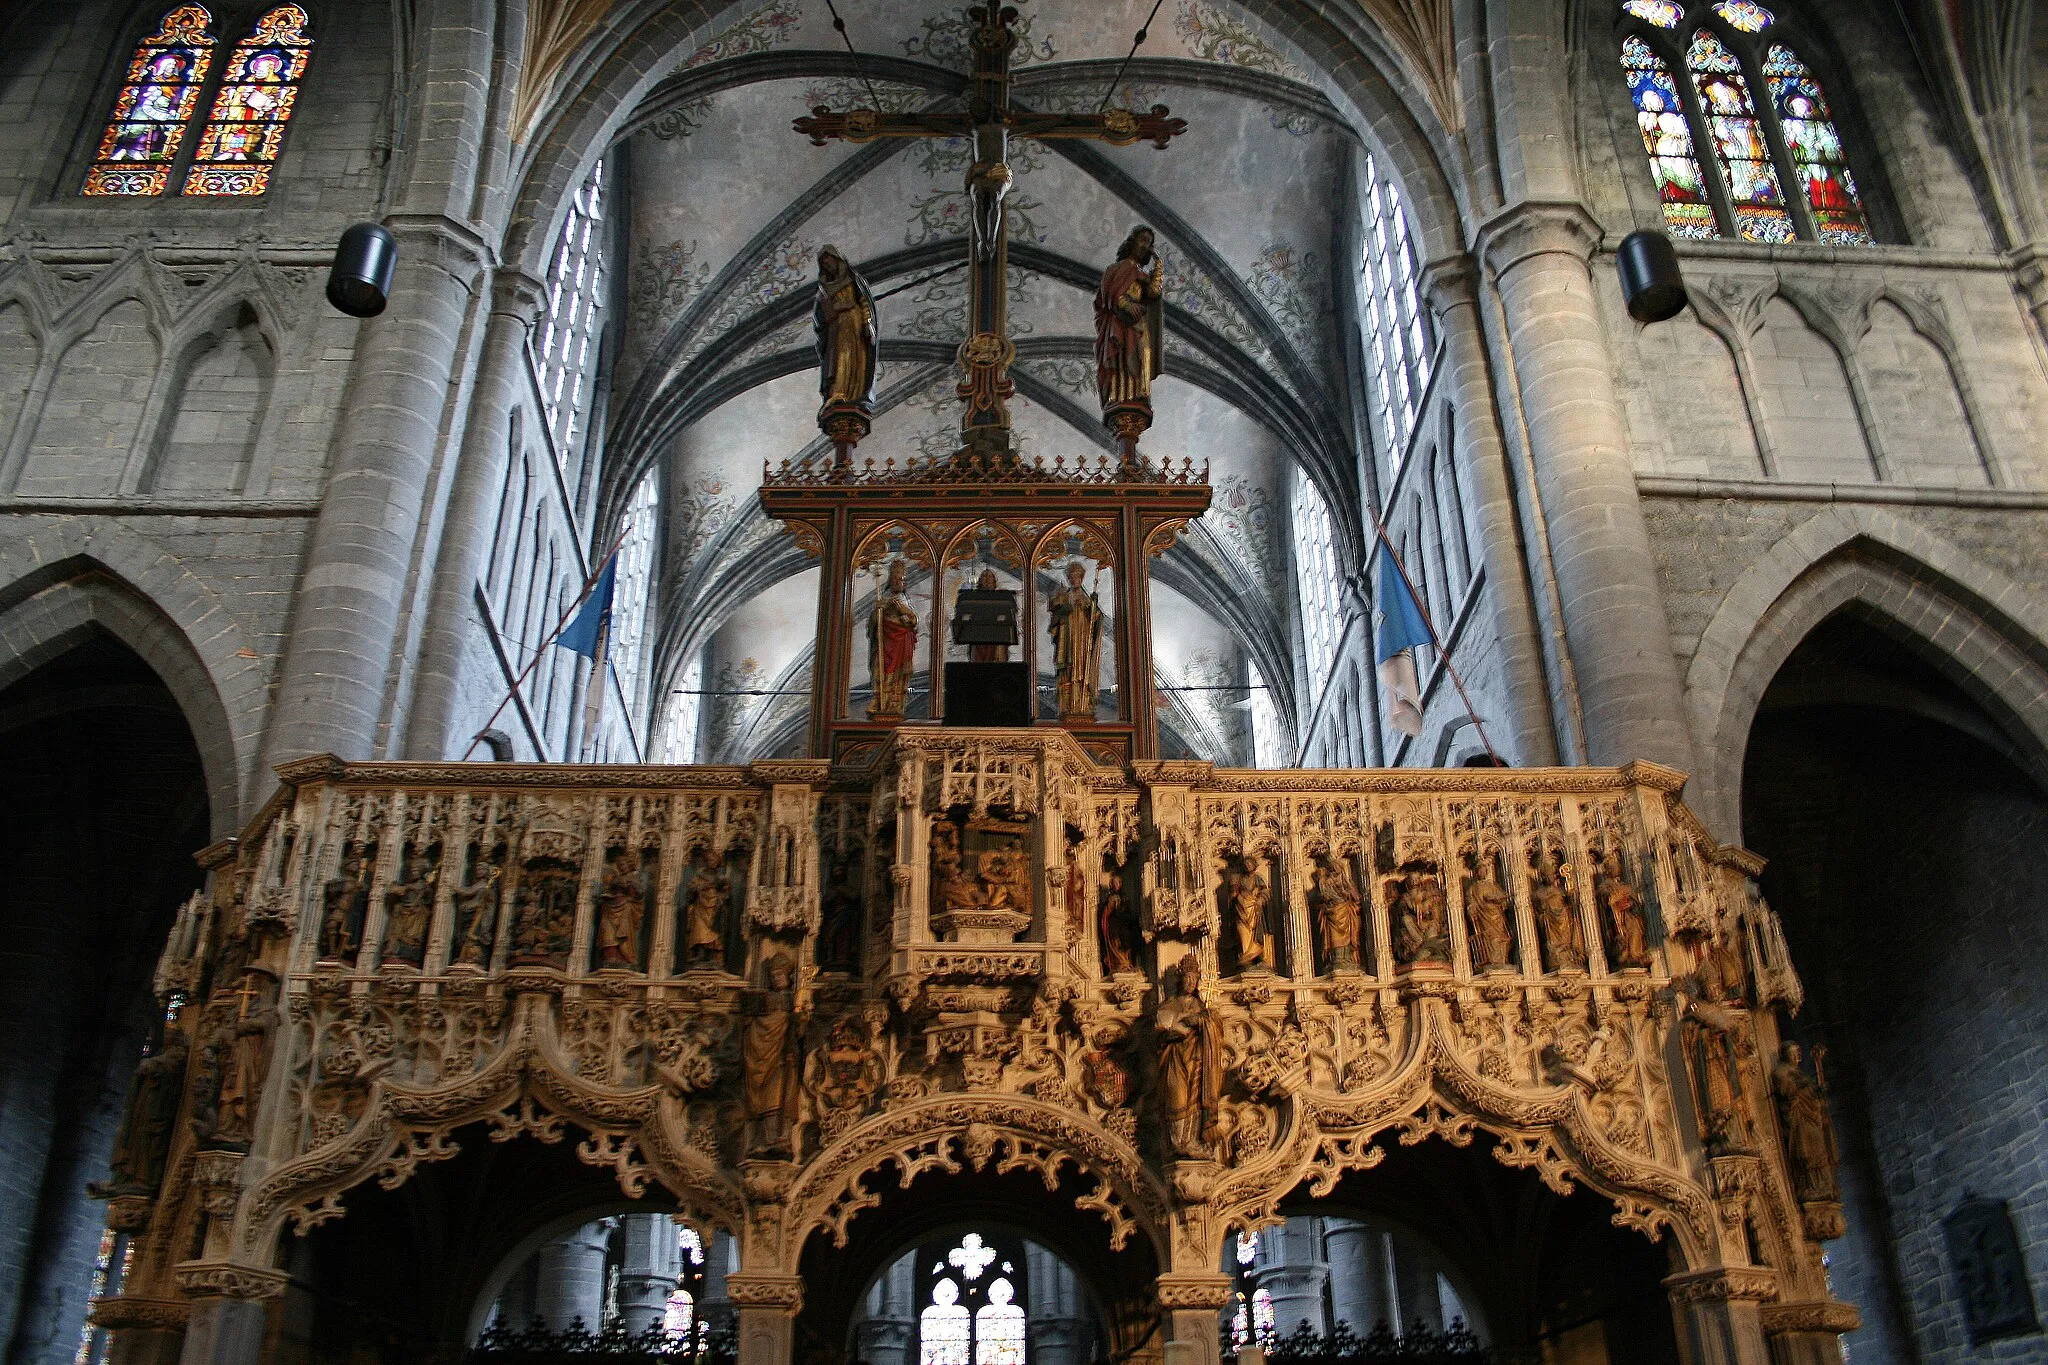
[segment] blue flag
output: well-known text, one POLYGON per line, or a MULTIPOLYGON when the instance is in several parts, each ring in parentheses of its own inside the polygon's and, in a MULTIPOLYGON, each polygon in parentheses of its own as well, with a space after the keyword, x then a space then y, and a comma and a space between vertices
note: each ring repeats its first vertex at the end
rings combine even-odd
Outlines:
POLYGON ((1377 671, 1389 694, 1388 720, 1394 729, 1415 738, 1423 732, 1420 686, 1413 650, 1418 645, 1431 643, 1433 638, 1422 609, 1384 538, 1378 541, 1376 555, 1377 584, 1376 610, 1379 620, 1376 639, 1377 671))
POLYGON ((606 562, 593 587, 576 615, 557 637, 556 645, 593 660, 597 653, 599 637, 608 619, 614 596, 616 557, 615 553, 606 562))

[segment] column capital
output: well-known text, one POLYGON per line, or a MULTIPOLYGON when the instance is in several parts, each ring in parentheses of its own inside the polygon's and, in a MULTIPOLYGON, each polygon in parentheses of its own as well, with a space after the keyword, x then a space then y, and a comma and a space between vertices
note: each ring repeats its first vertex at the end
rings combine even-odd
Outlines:
POLYGON ((1509 206, 1482 222, 1476 235, 1477 252, 1496 276, 1504 276, 1526 260, 1545 255, 1567 255, 1585 265, 1604 236, 1600 224, 1583 205, 1575 201, 1530 201, 1509 206))
POLYGON ((175 1281, 180 1291, 192 1299, 228 1299, 260 1301, 282 1296, 291 1278, 283 1271, 223 1261, 195 1261, 179 1264, 174 1270, 175 1281))
POLYGON ((801 1310, 803 1299, 803 1281, 799 1276, 778 1274, 737 1272, 727 1275, 725 1282, 727 1297, 736 1307, 743 1309, 776 1308, 793 1317, 801 1310))
POLYGON ((1229 1276, 1218 1273, 1210 1275, 1190 1274, 1161 1275, 1156 1282, 1160 1307, 1167 1310, 1184 1310, 1221 1309, 1232 1303, 1233 1281, 1229 1276))
POLYGON ((1778 1291, 1777 1272, 1767 1267, 1745 1266, 1722 1266, 1671 1275, 1662 1281, 1672 1301, 1681 1304, 1740 1301, 1764 1303, 1776 1299, 1778 1291))
POLYGON ((1763 1306, 1760 1311, 1764 1330, 1772 1336, 1803 1333, 1822 1333, 1838 1335, 1858 1330, 1862 1324, 1860 1311, 1853 1305, 1836 1301, 1823 1300, 1789 1303, 1774 1303, 1763 1306))
POLYGON ((1456 307, 1477 305, 1478 300, 1479 262, 1471 252, 1461 251, 1436 258, 1424 264, 1420 272, 1419 284, 1425 301, 1434 312, 1441 314, 1456 307))
POLYGON ((492 312, 511 318, 524 327, 530 328, 536 321, 546 300, 546 282, 515 266, 506 266, 496 270, 492 283, 492 312))
POLYGON ((495 263, 496 251, 474 226, 443 214, 398 213, 387 216, 383 223, 399 244, 401 265, 410 253, 427 253, 426 258, 453 272, 463 270, 473 273, 488 269, 495 263))

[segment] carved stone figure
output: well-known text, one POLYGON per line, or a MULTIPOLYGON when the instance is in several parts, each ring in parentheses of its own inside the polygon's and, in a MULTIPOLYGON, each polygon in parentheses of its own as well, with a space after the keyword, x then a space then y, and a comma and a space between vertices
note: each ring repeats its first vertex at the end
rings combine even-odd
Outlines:
POLYGON ((1737 1063, 1742 1016, 1733 1011, 1710 1002, 1694 1001, 1686 1009, 1686 1044, 1698 1106, 1702 1138, 1710 1154, 1751 1151, 1745 1098, 1737 1063))
POLYGON ((219 1055, 219 1078, 212 1133, 202 1135, 221 1144, 244 1146, 252 1136, 256 1105, 260 1102, 272 1038, 282 1020, 271 1002, 270 991, 274 983, 267 972, 252 968, 244 977, 237 1019, 220 1035, 223 1046, 219 1055))
POLYGON ((1531 882, 1531 894, 1538 930, 1548 967, 1551 971, 1584 970, 1586 959, 1582 927, 1570 885, 1570 869, 1561 852, 1553 850, 1542 856, 1531 882))
POLYGON ((322 961, 344 961, 353 958, 358 950, 369 903, 369 870, 367 857, 360 852, 344 857, 339 875, 326 883, 323 889, 323 908, 320 933, 319 956, 322 961))
POLYGON ((1139 971, 1136 918, 1127 908, 1120 888, 1112 881, 1103 894, 1099 915, 1101 969, 1106 976, 1139 971))
POLYGON ((858 970, 860 954, 861 896, 854 883, 855 854, 842 854, 832 858, 821 902, 820 926, 816 954, 819 966, 828 970, 858 970))
POLYGON ((825 411, 840 404, 872 411, 878 372, 877 321, 875 301, 870 287, 833 245, 821 248, 818 257, 819 278, 813 318, 820 367, 821 421, 825 411))
POLYGON ((794 965, 786 955, 775 954, 763 966, 766 990, 751 992, 742 1007, 747 1016, 741 1035, 742 1099, 748 1126, 745 1147, 749 1156, 788 1156, 792 1150, 792 1130, 797 1115, 801 1028, 792 988, 794 965))
POLYGON ((1237 950, 1237 968, 1240 973, 1258 968, 1271 969, 1265 923, 1266 908, 1270 897, 1268 885, 1255 869, 1248 868, 1236 878, 1231 891, 1232 924, 1237 950))
POLYGON ((1393 916, 1396 959, 1404 964, 1446 963, 1450 960, 1451 948, 1446 896, 1440 879, 1432 869, 1409 866, 1398 879, 1390 879, 1390 899, 1393 916))
POLYGON ((1837 1175, 1838 1155, 1834 1131, 1826 1109, 1826 1089, 1822 1066, 1827 1051, 1821 1047, 1814 1048, 1814 1075, 1810 1077, 1801 1069, 1802 1051, 1797 1043, 1786 1042, 1772 1074, 1772 1088, 1776 1095, 1789 1167, 1796 1195, 1801 1202, 1837 1202, 1840 1197, 1837 1175))
POLYGON ((387 915, 382 960, 420 965, 423 959, 439 883, 439 860, 430 855, 410 881, 396 882, 387 887, 384 894, 387 915))
POLYGON ((1464 890, 1471 953, 1475 967, 1482 972, 1513 970, 1512 899, 1497 877, 1493 855, 1488 854, 1477 859, 1464 890))
POLYGON ((918 630, 918 615, 907 599, 907 562, 897 559, 891 561, 884 587, 878 592, 868 620, 871 680, 870 719, 900 720, 904 714, 910 677, 914 667, 918 630))
POLYGON ((1309 908, 1314 918, 1324 957, 1323 966, 1326 971, 1355 970, 1360 967, 1360 939, 1362 915, 1362 897, 1345 858, 1325 854, 1318 857, 1310 872, 1309 908))
POLYGON ((1153 1026, 1159 1041, 1158 1083, 1169 1148, 1176 1156, 1193 1159, 1209 1159, 1215 1154, 1222 1093, 1222 1042, 1219 1028, 1202 1001, 1200 965, 1192 955, 1180 961, 1177 994, 1159 1007, 1153 1026))
POLYGON ((628 850, 620 849, 610 855, 598 899, 596 918, 597 964, 599 968, 621 968, 638 971, 642 965, 641 945, 646 914, 646 893, 637 859, 628 850))
POLYGON ((512 939, 513 965, 563 967, 575 933, 576 904, 580 874, 575 865, 559 858, 537 857, 527 861, 518 887, 512 939))
POLYGON ((932 832, 933 886, 933 903, 940 912, 958 911, 974 908, 981 904, 981 889, 977 878, 967 872, 961 849, 959 828, 951 820, 935 821, 932 832))
POLYGON ((1636 888, 1627 880, 1619 851, 1608 849, 1594 877, 1594 893, 1605 920, 1614 954, 1613 966, 1624 969, 1648 968, 1650 962, 1641 897, 1636 888))
POLYGON ((457 924, 456 965, 487 969, 494 944, 501 901, 502 868, 497 860, 485 861, 478 880, 457 888, 453 893, 457 924))
POLYGON ((991 848, 981 852, 977 866, 978 891, 981 902, 987 909, 1028 912, 1031 898, 1030 876, 1025 854, 1021 849, 991 848))
POLYGON ((725 959, 725 915, 732 884, 721 868, 706 867, 697 871, 691 883, 685 910, 685 960, 689 968, 721 968, 725 959))
POLYGON ((1086 569, 1080 560, 1070 560, 1064 570, 1066 586, 1054 592, 1049 599, 1049 634, 1053 642, 1058 712, 1061 720, 1094 720, 1100 681, 1101 630, 1104 616, 1097 593, 1085 587, 1086 569))
POLYGON ((1163 371, 1163 263, 1156 253, 1153 230, 1139 225, 1120 244, 1116 260, 1104 272, 1094 301, 1098 392, 1106 416, 1117 406, 1134 405, 1149 409, 1152 379, 1163 371))
POLYGON ((159 1050, 138 1065, 110 1160, 110 1180, 89 1186, 89 1193, 98 1198, 154 1193, 160 1182, 183 1091, 183 1083, 190 1054, 189 1039, 182 1030, 171 1029, 159 1050))
POLYGON ((1070 841, 1065 848, 1063 893, 1065 922, 1064 927, 1065 938, 1069 946, 1077 943, 1088 927, 1088 912, 1091 884, 1083 863, 1082 843, 1070 841))

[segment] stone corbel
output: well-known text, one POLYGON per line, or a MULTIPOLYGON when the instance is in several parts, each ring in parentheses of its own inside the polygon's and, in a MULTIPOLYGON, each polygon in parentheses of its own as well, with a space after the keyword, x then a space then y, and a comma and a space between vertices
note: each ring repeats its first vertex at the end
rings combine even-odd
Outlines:
POLYGON ((1821 1300, 1766 1304, 1760 1311, 1764 1330, 1771 1336, 1811 1333, 1838 1335, 1858 1330, 1862 1324, 1859 1310, 1853 1305, 1835 1301, 1821 1300))
POLYGON ((120 1296, 93 1299, 89 1307, 88 1320, 92 1326, 110 1331, 137 1330, 178 1330, 185 1326, 191 1311, 191 1301, 120 1296))
POLYGON ((1234 1291, 1233 1281, 1226 1275, 1174 1273, 1160 1276, 1156 1282, 1159 1307, 1169 1311, 1198 1310, 1219 1311, 1231 1304, 1234 1291))
POLYGON ((746 1309, 777 1309, 793 1318, 801 1309, 803 1300, 803 1283, 800 1276, 742 1272, 728 1275, 725 1282, 727 1295, 735 1307, 746 1309))
POLYGON ((1767 1267, 1745 1266, 1722 1266, 1672 1275, 1662 1282, 1673 1303, 1685 1305, 1706 1303, 1739 1302, 1768 1303, 1776 1299, 1778 1293, 1777 1272, 1767 1267))

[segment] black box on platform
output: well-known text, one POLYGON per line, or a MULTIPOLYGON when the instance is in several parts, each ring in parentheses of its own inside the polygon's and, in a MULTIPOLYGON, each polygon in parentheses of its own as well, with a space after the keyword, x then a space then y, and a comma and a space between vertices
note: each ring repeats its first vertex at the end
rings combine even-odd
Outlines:
POLYGON ((1006 590, 963 589, 957 596, 953 632, 954 642, 964 645, 1015 646, 1018 641, 1018 617, 1017 594, 1006 590))
POLYGON ((945 699, 943 721, 947 726, 1024 727, 1031 725, 1031 696, 1027 664, 1020 662, 998 662, 984 663, 948 662, 944 670, 945 699))

